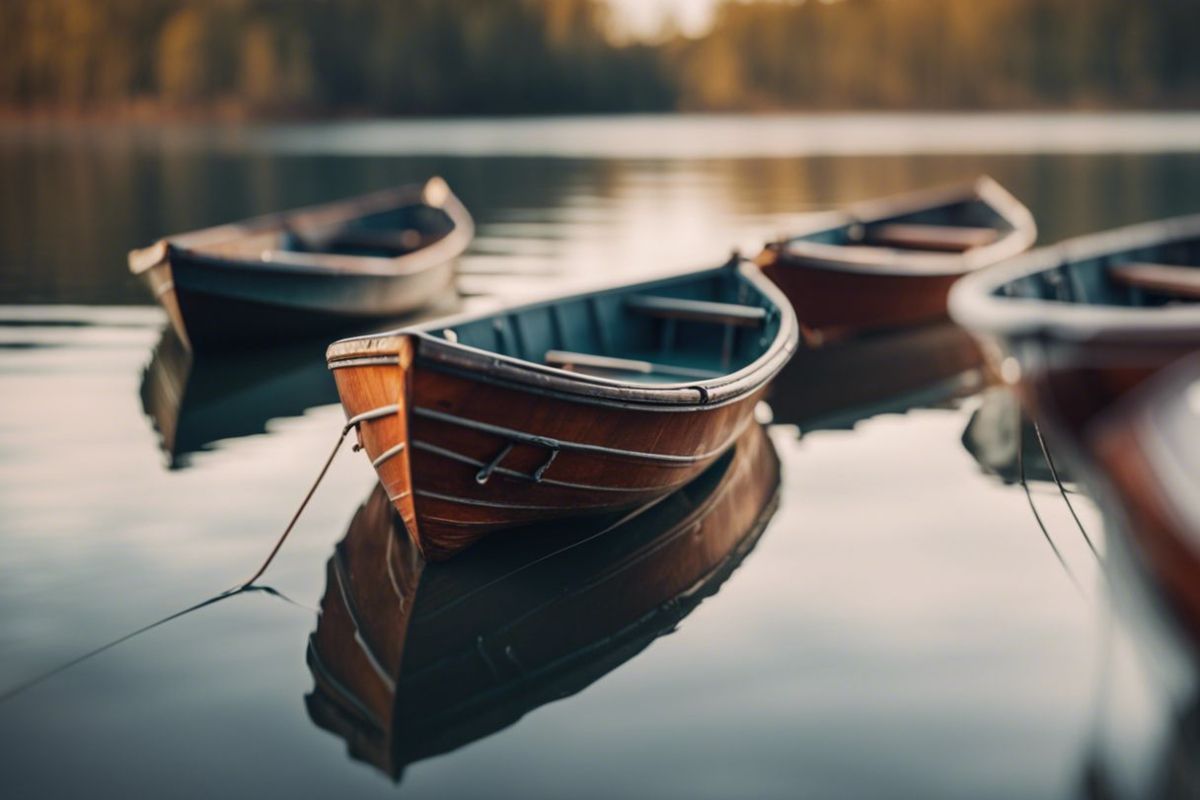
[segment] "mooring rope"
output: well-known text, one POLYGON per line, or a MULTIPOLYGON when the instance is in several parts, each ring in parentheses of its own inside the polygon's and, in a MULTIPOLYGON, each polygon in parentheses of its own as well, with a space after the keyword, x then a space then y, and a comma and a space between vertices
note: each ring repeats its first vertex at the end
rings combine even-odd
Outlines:
POLYGON ((1043 535, 1063 570, 1079 592, 1083 594, 1083 588, 1056 545, 1038 511, 1026 478, 1023 449, 1023 438, 1018 427, 1017 440, 1017 457, 1020 482, 1024 490, 1030 508, 1043 535))
POLYGON ((263 575, 277 555, 328 472, 345 439, 362 421, 383 416, 386 409, 377 409, 350 419, 343 428, 333 448, 313 483, 265 560, 250 578, 221 593, 166 616, 106 643, 0 693, 0 705, 58 674, 167 623, 231 597, 248 592, 263 592, 302 608, 307 608, 271 587, 255 586, 255 582, 263 575))
POLYGON ((1033 420, 1033 426, 1041 451, 1049 469, 1052 477, 1082 536, 1099 563, 1103 567, 1104 561, 1086 530, 1069 498, 1068 493, 1060 477, 1037 422, 1033 420))
POLYGON ((0 705, 67 670, 165 624, 239 594, 254 592, 259 592, 279 598, 288 603, 307 610, 311 610, 275 589, 267 586, 251 586, 247 585, 226 591, 163 617, 95 648, 51 669, 37 675, 0 693, 0 705))
POLYGON ((361 415, 350 420, 343 428, 333 448, 313 483, 306 494, 266 559, 250 578, 234 587, 230 591, 244 589, 250 586, 263 575, 272 562, 291 533, 308 504, 328 472, 341 447, 350 431, 356 429, 365 415, 361 415))

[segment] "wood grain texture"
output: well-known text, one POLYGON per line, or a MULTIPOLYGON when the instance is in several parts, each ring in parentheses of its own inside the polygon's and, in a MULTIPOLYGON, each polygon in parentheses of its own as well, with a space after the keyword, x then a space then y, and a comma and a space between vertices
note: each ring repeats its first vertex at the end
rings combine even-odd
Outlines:
POLYGON ((995 181, 984 176, 966 184, 928 189, 856 204, 843 212, 815 216, 808 229, 790 238, 769 243, 755 260, 786 295, 811 346, 868 332, 908 327, 946 318, 949 288, 961 277, 1014 256, 1031 246, 1037 235, 1031 212, 995 181))
POLYGON ((405 412, 360 424, 360 442, 371 461, 403 444, 403 453, 376 466, 381 480, 426 556, 434 561, 451 556, 493 531, 546 519, 632 507, 680 488, 714 462, 752 422, 754 408, 766 388, 761 387, 736 401, 715 407, 690 409, 626 408, 589 404, 447 372, 413 354, 414 337, 401 337, 397 363, 345 367, 333 370, 348 417, 399 402, 405 412), (495 463, 488 479, 479 480, 481 470, 495 463), (538 437, 540 441, 520 441, 513 433, 538 437))
POLYGON ((793 306, 806 340, 815 345, 844 339, 871 331, 910 326, 946 319, 947 314, 947 295, 960 274, 923 276, 876 274, 838 270, 792 258, 776 249, 768 249, 758 260, 765 275, 781 288, 793 306))

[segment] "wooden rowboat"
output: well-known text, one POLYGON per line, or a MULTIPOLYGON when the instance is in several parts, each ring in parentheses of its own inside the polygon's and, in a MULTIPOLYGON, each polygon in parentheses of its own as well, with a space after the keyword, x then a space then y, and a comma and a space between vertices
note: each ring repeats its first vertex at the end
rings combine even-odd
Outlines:
POLYGON ((487 316, 472 316, 335 342, 327 353, 343 406, 381 480, 416 541, 430 560, 452 555, 492 531, 550 518, 638 506, 683 486, 723 454, 752 421, 755 407, 768 383, 791 357, 797 342, 796 321, 786 301, 753 265, 735 258, 723 267, 539 303, 487 316))
POLYGON ((1106 532, 1106 570, 1111 588, 1114 624, 1107 626, 1104 678, 1098 711, 1091 778, 1099 789, 1088 796, 1109 798, 1194 797, 1197 792, 1195 765, 1200 743, 1195 734, 1200 712, 1196 688, 1200 675, 1200 517, 1200 356, 1191 356, 1167 369, 1097 416, 1087 437, 1093 495, 1104 507, 1106 532), (1137 736, 1130 737, 1130 698, 1137 698, 1137 736))
POLYGON ((995 181, 983 176, 970 184, 932 189, 855 205, 843 211, 816 216, 807 230, 767 246, 757 260, 769 278, 779 285, 792 303, 806 340, 813 345, 871 330, 903 327, 945 318, 947 293, 959 277, 1025 251, 1036 239, 1036 227, 1029 211, 995 181))
POLYGON ((986 354, 1007 381, 1016 384, 1032 413, 1070 443, 1080 441, 1087 423, 1132 388, 1200 346, 1200 215, 1142 225, 1078 239, 1033 253, 1009 263, 964 279, 951 293, 950 308, 953 317, 980 337, 986 354))
POLYGON ((1123 536, 1140 574, 1148 577, 1159 598, 1175 611, 1173 618, 1183 622, 1193 640, 1200 635, 1200 506, 1200 355, 1194 355, 1167 369, 1109 410, 1100 414, 1087 433, 1085 448, 1095 472, 1096 495, 1104 505, 1113 531, 1123 536))
POLYGON ((763 427, 752 424, 730 451, 683 489, 631 512, 610 514, 571 523, 550 522, 491 539, 450 562, 425 565, 383 490, 378 487, 359 510, 329 563, 317 628, 310 638, 307 659, 315 684, 305 703, 313 723, 345 739, 351 755, 399 781, 407 764, 453 750, 502 730, 541 705, 573 695, 628 661, 678 625, 725 582, 757 543, 777 507, 780 463, 763 427))
POLYGON ((275 214, 167 238, 129 255, 130 270, 144 282, 162 305, 179 337, 193 349, 216 349, 284 341, 349 328, 365 329, 417 311, 448 290, 453 283, 456 262, 472 238, 473 224, 468 212, 439 177, 421 186, 408 186, 329 204, 275 214))

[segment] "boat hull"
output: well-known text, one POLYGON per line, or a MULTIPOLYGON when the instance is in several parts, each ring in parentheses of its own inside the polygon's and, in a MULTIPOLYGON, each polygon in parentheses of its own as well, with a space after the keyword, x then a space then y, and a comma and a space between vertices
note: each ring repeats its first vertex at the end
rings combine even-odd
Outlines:
POLYGON ((411 276, 351 276, 331 274, 293 273, 275 269, 233 268, 179 256, 143 272, 143 280, 161 302, 176 333, 195 351, 224 350, 249 345, 269 345, 375 327, 415 314, 452 290, 458 262, 448 261, 411 276))
POLYGON ((947 293, 962 273, 925 276, 874 274, 839 269, 791 258, 785 253, 769 249, 760 261, 764 274, 779 286, 793 306, 806 341, 813 345, 846 339, 876 331, 915 326, 947 319, 947 293))
POLYGON ((732 401, 713 406, 659 406, 598 402, 514 384, 447 367, 434 358, 423 357, 418 337, 402 337, 396 359, 390 362, 335 366, 334 376, 349 418, 394 405, 395 412, 358 424, 359 443, 374 464, 382 484, 428 559, 448 558, 491 532, 547 519, 631 508, 668 494, 689 482, 722 455, 754 420, 754 408, 765 392, 765 385, 732 401))
POLYGON ((452 289, 458 260, 473 236, 473 223, 467 211, 440 178, 434 178, 422 186, 407 186, 313 207, 283 212, 170 237, 129 254, 129 267, 163 306, 176 333, 191 350, 219 350, 290 342, 315 336, 375 329, 425 308, 452 289))
POLYGON ((1102 338, 1080 341, 1033 335, 1007 338, 984 337, 984 349, 997 372, 1013 381, 1023 403, 1034 417, 1045 424, 1052 435, 1074 451, 1082 448, 1089 428, 1096 417, 1129 393, 1173 364, 1200 349, 1200 339, 1169 337, 1131 341, 1102 338))
POLYGON ((767 245, 757 260, 766 275, 781 288, 794 308, 801 328, 811 346, 877 331, 900 329, 946 319, 949 290, 961 277, 1011 257, 1029 248, 1036 237, 1036 226, 1028 209, 997 183, 986 176, 964 185, 934 188, 857 204, 842 212, 814 215, 805 232, 767 245))

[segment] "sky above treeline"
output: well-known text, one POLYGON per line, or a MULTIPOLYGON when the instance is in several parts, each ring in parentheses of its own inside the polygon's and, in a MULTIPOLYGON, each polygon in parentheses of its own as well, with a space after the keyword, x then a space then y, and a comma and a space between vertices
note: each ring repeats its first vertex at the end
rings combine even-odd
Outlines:
POLYGON ((682 33, 693 36, 703 34, 711 24, 714 10, 721 0, 606 0, 617 15, 615 22, 619 25, 623 34, 637 38, 651 37, 660 32, 667 21, 672 21, 682 33))

